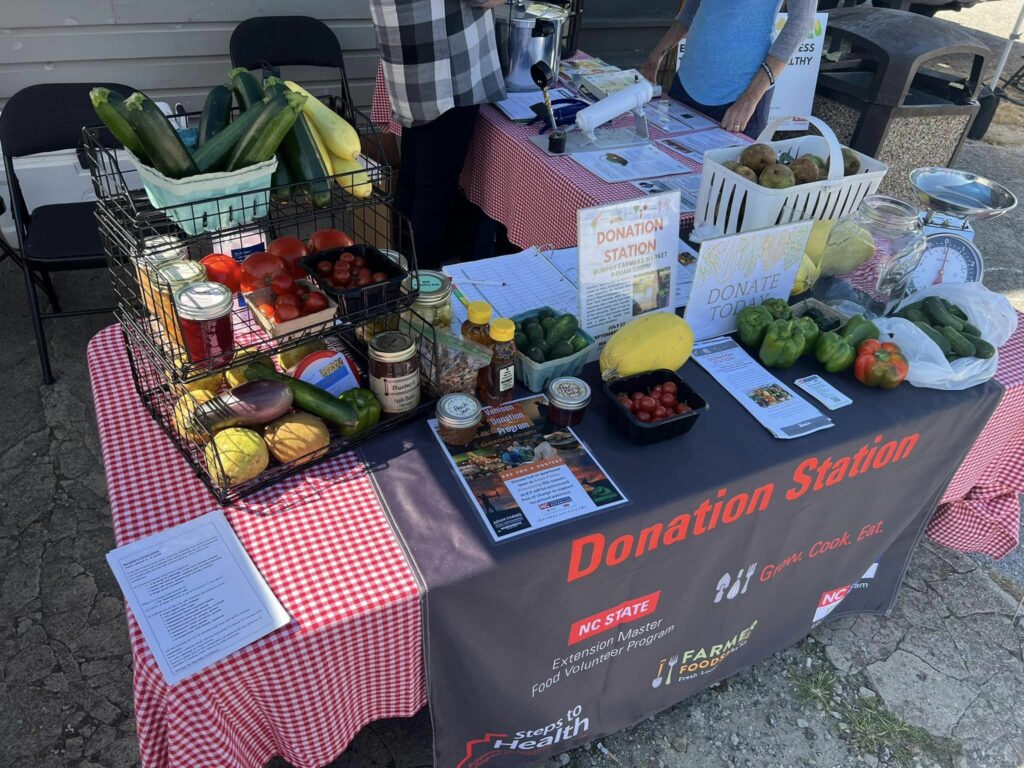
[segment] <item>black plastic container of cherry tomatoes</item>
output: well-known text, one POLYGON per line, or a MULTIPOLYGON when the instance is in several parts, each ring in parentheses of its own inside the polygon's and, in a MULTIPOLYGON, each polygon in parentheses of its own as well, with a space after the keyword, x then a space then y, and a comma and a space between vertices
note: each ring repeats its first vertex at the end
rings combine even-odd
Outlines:
POLYGON ((408 308, 416 298, 416 292, 403 292, 402 285, 410 273, 373 246, 359 244, 346 247, 327 250, 304 257, 301 261, 302 266, 323 292, 338 304, 338 318, 360 323, 382 315, 400 312, 408 308), (317 264, 324 260, 330 262, 333 272, 334 265, 346 253, 364 257, 367 267, 372 273, 381 272, 387 276, 385 280, 363 287, 335 288, 317 270, 317 264))
POLYGON ((700 415, 709 409, 708 403, 673 371, 662 369, 612 380, 604 383, 603 387, 606 394, 610 399, 611 417, 618 431, 632 443, 647 444, 663 441, 686 433, 694 426, 700 415), (672 381, 677 385, 677 401, 690 407, 691 411, 654 422, 645 423, 641 421, 618 401, 618 394, 630 395, 637 391, 648 393, 653 387, 672 381))

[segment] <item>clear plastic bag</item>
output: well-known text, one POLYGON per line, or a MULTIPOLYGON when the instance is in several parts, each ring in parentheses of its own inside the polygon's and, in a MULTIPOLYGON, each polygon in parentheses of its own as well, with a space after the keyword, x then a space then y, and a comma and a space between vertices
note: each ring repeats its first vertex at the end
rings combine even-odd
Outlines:
POLYGON ((432 398, 454 393, 476 395, 478 371, 491 363, 492 352, 489 348, 437 328, 435 332, 436 343, 430 346, 429 333, 421 335, 421 371, 424 382, 432 398))
MULTIPOLYGON (((939 347, 922 331, 910 321, 901 318, 889 317, 874 321, 880 330, 898 344, 910 363, 907 381, 915 386, 945 390, 962 390, 990 380, 998 368, 998 352, 990 359, 964 358, 951 362, 947 360, 939 347)), ((903 300, 901 306, 915 303, 930 296, 939 296, 959 306, 980 331, 982 337, 997 348, 1003 345, 1017 329, 1018 314, 1005 297, 989 290, 979 283, 934 285, 903 300)))

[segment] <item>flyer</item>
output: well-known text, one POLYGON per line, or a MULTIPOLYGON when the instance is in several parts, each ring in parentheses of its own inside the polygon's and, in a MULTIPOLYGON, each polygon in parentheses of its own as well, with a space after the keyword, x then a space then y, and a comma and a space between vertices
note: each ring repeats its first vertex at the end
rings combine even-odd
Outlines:
POLYGON ((450 447, 441 440, 436 419, 428 422, 472 504, 492 543, 504 542, 600 511, 627 504, 628 500, 572 429, 549 425, 547 418, 547 400, 542 394, 485 409, 474 440, 464 447, 450 447))
POLYGON ((634 317, 652 311, 674 311, 679 234, 680 195, 677 189, 665 193, 578 211, 579 315, 581 326, 601 344, 634 317))
POLYGON ((614 183, 691 172, 688 167, 650 144, 628 147, 620 147, 613 150, 601 150, 572 153, 569 157, 606 182, 614 183))
POLYGON ((716 127, 718 123, 693 111, 688 107, 672 99, 660 99, 649 102, 645 107, 645 111, 652 122, 666 130, 670 129, 662 127, 662 123, 667 120, 683 126, 682 130, 689 131, 696 131, 716 127))
POLYGON ((746 140, 719 128, 696 132, 672 138, 662 139, 658 143, 698 163, 703 163, 703 156, 706 151, 740 145, 748 143, 746 140))
POLYGON ((664 193, 674 189, 680 190, 681 202, 681 212, 694 212, 696 208, 701 179, 701 175, 695 172, 681 175, 663 177, 655 179, 643 179, 630 182, 632 186, 644 195, 652 195, 664 193))
MULTIPOLYGON (((777 78, 769 112, 769 121, 782 117, 794 116, 794 118, 780 125, 777 130, 808 130, 808 121, 803 116, 811 114, 815 90, 824 43, 828 13, 817 13, 815 22, 806 39, 799 45, 783 71, 777 78)), ((787 13, 779 13, 773 33, 773 40, 781 31, 788 17, 787 13)))
POLYGON ((736 315, 746 306, 763 303, 767 298, 788 298, 804 255, 805 246, 812 227, 812 221, 799 221, 777 227, 733 234, 708 240, 702 244, 685 317, 699 340, 736 331, 736 315))
POLYGON ((731 338, 720 337, 699 342, 694 345, 693 358, 775 437, 781 439, 791 439, 832 427, 832 420, 772 374, 750 355, 731 338))

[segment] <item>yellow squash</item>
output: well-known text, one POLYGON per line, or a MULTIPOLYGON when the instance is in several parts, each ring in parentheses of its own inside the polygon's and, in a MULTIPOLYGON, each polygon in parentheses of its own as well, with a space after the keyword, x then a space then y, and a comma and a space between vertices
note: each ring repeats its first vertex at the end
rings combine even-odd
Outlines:
POLYGON ((693 332, 685 320, 671 312, 654 312, 637 317, 615 332, 605 346, 600 356, 600 369, 604 380, 628 376, 652 370, 663 369, 676 370, 682 366, 691 355, 693 347, 693 332))
POLYGON ((302 106, 303 112, 331 154, 341 158, 355 159, 361 151, 360 139, 357 132, 349 123, 318 99, 293 81, 285 81, 285 85, 292 91, 308 97, 302 106))
POLYGON ((372 184, 365 168, 359 160, 353 159, 346 159, 332 155, 331 160, 333 165, 337 183, 346 191, 358 198, 368 198, 372 193, 372 184))

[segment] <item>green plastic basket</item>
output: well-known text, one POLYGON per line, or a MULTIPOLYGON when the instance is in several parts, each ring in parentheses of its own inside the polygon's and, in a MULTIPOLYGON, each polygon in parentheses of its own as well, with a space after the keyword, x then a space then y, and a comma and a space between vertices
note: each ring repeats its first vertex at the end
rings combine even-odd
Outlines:
MULTIPOLYGON (((550 381, 561 376, 579 376, 583 369, 591 352, 596 344, 595 339, 580 328, 576 332, 587 341, 588 345, 576 353, 559 359, 542 363, 537 363, 518 350, 515 359, 515 375, 523 385, 532 392, 539 393, 544 391, 550 381)), ((519 323, 536 316, 543 311, 555 312, 549 307, 541 307, 515 315, 511 319, 519 323)))

